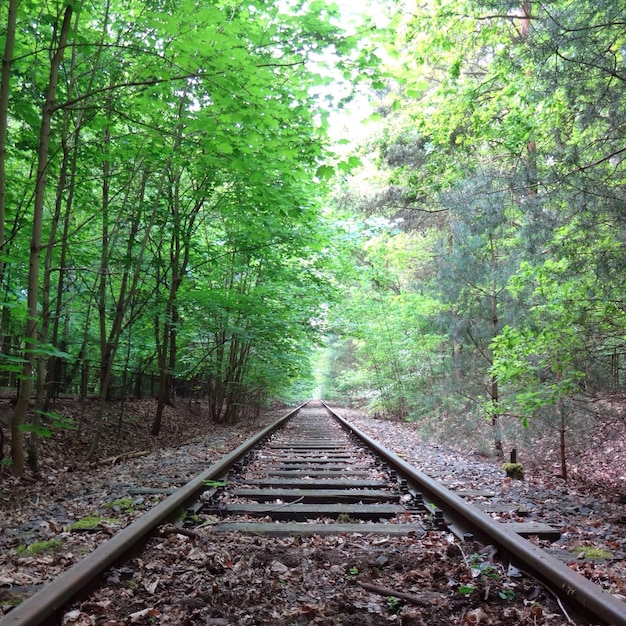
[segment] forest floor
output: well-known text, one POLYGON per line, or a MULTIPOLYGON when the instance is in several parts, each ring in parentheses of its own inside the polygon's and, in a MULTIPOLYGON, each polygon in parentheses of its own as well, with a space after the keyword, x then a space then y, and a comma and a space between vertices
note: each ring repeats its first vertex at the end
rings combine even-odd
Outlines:
MULTIPOLYGON (((542 625, 589 624, 584 618, 557 604, 551 594, 539 584, 495 562, 487 547, 459 548, 446 533, 430 532, 423 539, 372 537, 357 534, 299 539, 281 539, 227 534, 208 534, 194 538, 174 533, 152 539, 145 554, 106 574, 108 586, 65 613, 63 625, 182 624, 213 624, 217 626, 267 624, 379 625, 472 624, 542 625), (403 598, 377 592, 372 586, 406 594, 403 598)), ((131 495, 133 488, 181 485, 266 424, 286 413, 278 407, 245 424, 219 425, 210 422, 204 404, 184 405, 167 409, 160 438, 148 435, 155 406, 152 400, 128 401, 120 430, 118 406, 112 404, 97 457, 87 464, 83 460, 91 432, 91 417, 85 414, 83 431, 58 430, 41 442, 40 477, 13 478, 6 467, 0 475, 0 616, 22 598, 27 597, 161 499, 165 495, 131 495), (93 522, 90 529, 75 524, 88 518, 93 522)), ((570 481, 558 479, 551 444, 540 441, 532 451, 536 462, 525 462, 525 481, 507 481, 497 461, 444 443, 424 442, 414 425, 369 418, 358 410, 340 409, 341 414, 414 465, 438 466, 439 473, 458 483, 460 475, 470 476, 471 486, 489 489, 504 500, 513 496, 541 520, 560 527, 563 538, 550 547, 575 569, 626 602, 626 430, 618 423, 570 464, 570 481)), ((78 421, 81 409, 73 401, 59 401, 54 411, 78 421)), ((0 401, 0 424, 11 412, 10 402, 0 401)))

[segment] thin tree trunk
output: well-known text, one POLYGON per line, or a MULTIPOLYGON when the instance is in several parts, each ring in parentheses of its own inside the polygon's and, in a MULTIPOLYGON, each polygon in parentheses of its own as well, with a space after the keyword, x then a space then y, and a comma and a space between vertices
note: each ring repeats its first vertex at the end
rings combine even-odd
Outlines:
MULTIPOLYGON (((4 272, 4 264, 3 260, 5 237, 6 193, 6 148, 11 69, 15 37, 18 0, 9 0, 7 23, 5 34, 5 46, 2 61, 0 91, 0 285, 2 285, 4 272)), ((1 323, 4 316, 0 315, 0 336, 3 328, 1 323)))
POLYGON ((385 377, 382 372, 380 364, 373 353, 369 355, 372 360, 372 364, 374 371, 376 374, 376 385, 378 388, 380 394, 381 404, 381 408, 385 418, 389 418, 393 415, 392 404, 385 389, 385 377))
POLYGON ((40 263, 43 223, 43 215, 51 124, 53 114, 60 67, 69 35, 72 13, 72 5, 67 5, 65 10, 57 47, 51 61, 46 101, 43 108, 40 131, 37 171, 29 263, 27 304, 28 312, 25 334, 25 356, 20 389, 15 410, 11 420, 13 473, 17 476, 22 475, 24 468, 24 458, 22 426, 26 417, 29 401, 33 386, 33 374, 37 348, 38 300, 40 263))
MULTIPOLYGON (((168 371, 168 340, 173 292, 173 279, 172 279, 161 326, 161 319, 158 314, 155 318, 155 344, 157 348, 157 362, 159 373, 159 380, 157 394, 157 407, 154 419, 151 426, 151 435, 155 437, 159 435, 161 427, 163 414, 164 410, 170 399, 171 391, 170 375, 168 371)), ((177 249, 176 234, 173 235, 170 247, 170 262, 172 274, 175 273, 174 266, 177 262, 175 256, 171 249, 177 249)))
MULTIPOLYGON (((566 416, 565 405, 563 397, 560 397, 557 403, 559 415, 559 447, 561 471, 561 476, 564 481, 567 481, 568 477, 566 447, 566 416)), ((561 379, 561 373, 557 372, 557 380, 560 385, 561 379)))
MULTIPOLYGON (((176 296, 180 284, 181 244, 181 217, 179 191, 180 179, 180 171, 172 176, 172 196, 170 200, 173 233, 169 248, 170 252, 170 267, 171 275, 170 286, 165 307, 161 339, 156 342, 158 350, 159 383, 157 409, 151 428, 151 435, 155 437, 160 434, 163 414, 166 405, 171 402, 172 390, 172 376, 175 360, 175 334, 175 330, 173 316, 176 309, 176 296)), ((174 145, 174 152, 178 151, 181 141, 182 126, 179 122, 177 135, 174 145)), ((181 98, 178 111, 179 121, 183 113, 186 96, 186 91, 181 98)))
MULTIPOLYGON (((63 158, 57 189, 57 196, 54 213, 51 221, 51 225, 43 268, 43 282, 41 292, 41 314, 39 335, 38 339, 41 344, 47 344, 50 327, 50 294, 53 251, 60 217, 62 196, 66 181, 67 163, 67 152, 63 158)), ((40 354, 37 360, 36 367, 35 403, 32 423, 35 429, 30 436, 28 456, 28 462, 32 473, 38 473, 38 449, 39 437, 37 431, 40 421, 40 414, 43 409, 46 393, 47 370, 48 360, 46 354, 40 354)))
MULTIPOLYGON (((69 160, 68 139, 67 135, 68 117, 66 113, 64 122, 61 141, 63 149, 63 156, 58 178, 54 213, 52 217, 44 261, 43 272, 43 282, 41 292, 41 318, 39 336, 39 343, 47 344, 50 331, 51 319, 51 280, 53 259, 64 195, 68 177, 69 160)), ((37 432, 46 398, 46 385, 48 381, 48 358, 46 354, 40 354, 37 361, 36 371, 35 403, 32 424, 36 427, 29 440, 28 462, 32 473, 38 473, 38 452, 39 436, 37 432)), ((66 253, 67 241, 61 240, 62 254, 65 258, 66 253)), ((61 282, 64 269, 63 263, 58 269, 61 282)), ((61 300, 57 299, 57 312, 62 305, 62 295, 61 300)))
POLYGON ((228 396, 226 413, 228 417, 228 421, 235 422, 240 416, 240 410, 236 407, 244 405, 243 388, 243 382, 247 367, 251 346, 247 343, 242 343, 232 359, 233 363, 232 367, 233 371, 230 389, 228 396))
MULTIPOLYGON (((129 370, 131 358, 132 335, 131 331, 132 327, 129 329, 128 336, 123 373, 122 388, 122 394, 118 418, 117 437, 118 441, 121 437, 124 419, 125 417, 125 413, 127 394, 126 392, 128 380, 127 378, 129 370)), ((131 318, 132 316, 132 304, 131 306, 131 318)))
MULTIPOLYGON (((215 344, 215 356, 213 361, 212 382, 209 391, 209 407, 212 420, 220 424, 224 395, 224 360, 226 345, 228 341, 228 332, 224 329, 214 334, 215 344)), ((226 326, 226 319, 222 323, 226 326)))
MULTIPOLYGON (((98 295, 99 327, 101 365, 100 370, 100 390, 102 390, 105 367, 105 359, 107 351, 107 332, 106 328, 107 314, 107 285, 109 270, 109 214, 110 164, 108 158, 104 158, 102 165, 103 180, 102 185, 102 229, 98 295)), ((108 124, 104 134, 104 144, 103 153, 107 156, 109 149, 111 136, 108 124)))
POLYGON ((91 301, 87 308, 85 319, 85 323, 83 331, 83 337, 80 351, 78 357, 78 362, 76 367, 80 369, 80 385, 79 400, 81 409, 77 426, 74 438, 76 442, 80 441, 84 425, 89 369, 88 360, 89 324, 91 316, 92 306, 91 301))
POLYGON ((156 414, 152 426, 151 436, 158 436, 162 425, 162 417, 165 406, 170 402, 173 388, 173 374, 176 364, 178 313, 177 296, 189 261, 191 241, 191 237, 197 215, 203 204, 202 200, 196 202, 187 218, 187 226, 181 234, 181 223, 179 189, 180 177, 177 177, 173 202, 174 232, 170 250, 171 282, 165 309, 161 348, 162 354, 159 355, 159 366, 160 372, 158 402, 156 414))
MULTIPOLYGON (((66 129, 69 125, 72 113, 71 109, 65 111, 63 139, 63 167, 61 168, 62 178, 59 182, 57 200, 57 212, 60 213, 60 203, 64 193, 67 193, 63 223, 63 231, 61 237, 61 245, 55 302, 55 310, 52 316, 52 334, 50 342, 53 346, 57 347, 64 303, 64 290, 69 242, 69 234, 75 187, 76 174, 78 163, 80 133, 83 126, 85 115, 85 109, 79 110, 76 115, 76 120, 72 133, 67 133, 66 129), (70 184, 66 185, 69 178, 70 184)), ((57 355, 50 359, 44 411, 49 410, 49 405, 52 398, 58 391, 61 377, 61 360, 57 355)), ((100 61, 106 32, 109 22, 110 0, 107 1, 104 13, 101 41, 93 63, 87 91, 91 91, 94 82, 99 73, 100 61)), ((76 51, 73 52, 71 64, 71 81, 68 91, 68 97, 74 92, 76 60, 76 51)), ((55 239, 50 235, 50 251, 55 239)), ((49 273, 50 263, 46 269, 49 273)))
MULTIPOLYGON (((58 346, 62 315, 64 304, 64 287, 66 283, 66 272, 69 243, 69 232, 73 202, 75 176, 77 165, 77 150, 74 150, 70 168, 70 181, 63 220, 63 228, 61 236, 61 247, 57 280, 54 312, 52 316, 52 329, 50 342, 54 347, 58 346)), ((47 412, 51 400, 57 395, 60 388, 62 367, 61 366, 61 357, 54 356, 50 359, 47 383, 46 398, 44 409, 47 412)))
MULTIPOLYGON (((492 375, 490 381, 490 395, 492 411, 491 416, 491 422, 496 456, 501 459, 504 458, 502 439, 502 433, 500 417, 499 400, 499 389, 497 377, 492 375)), ((492 337, 496 338, 499 332, 499 324, 498 301, 496 278, 494 278, 492 289, 491 301, 492 307, 491 315, 492 329, 492 337)), ((490 235, 491 258, 494 274, 497 269, 498 259, 493 237, 494 236, 490 235)), ((493 360, 491 357, 489 365, 493 366, 493 360)))
POLYGON ((568 480, 567 460, 566 451, 566 420, 563 399, 559 399, 560 426, 559 430, 560 440, 560 452, 561 472, 561 476, 565 482, 568 480))
MULTIPOLYGON (((101 347, 104 351, 101 355, 99 406, 96 424, 96 429, 89 449, 86 456, 86 460, 91 459, 98 447, 103 428, 105 406, 113 376, 113 367, 120 339, 124 326, 124 319, 130 306, 131 300, 139 282, 144 256, 153 228, 162 195, 164 182, 169 166, 168 162, 161 173, 149 217, 146 222, 142 223, 143 213, 141 209, 149 172, 146 172, 142 180, 140 197, 137 201, 138 208, 131 224, 127 245, 127 258, 136 258, 133 271, 128 268, 124 270, 117 300, 115 313, 108 336, 101 343, 101 347), (144 226, 144 234, 135 252, 135 238, 139 230, 140 224, 144 226)), ((101 333, 103 315, 101 302, 101 333)), ((136 312, 137 316, 142 312, 140 308, 136 312)), ((106 280, 106 276, 102 276, 102 280, 106 280)), ((105 264, 108 267, 108 259, 105 264)))
POLYGON ((493 376, 492 375, 490 383, 491 401, 493 409, 491 416, 491 423, 494 440, 495 453, 498 458, 504 458, 500 417, 498 409, 499 393, 497 377, 493 376))
MULTIPOLYGON (((0 76, 0 288, 2 287, 4 276, 4 224, 6 217, 6 165, 7 143, 7 122, 9 115, 9 93, 11 85, 11 64, 13 60, 13 49, 15 45, 15 28, 17 21, 17 8, 18 0, 9 0, 9 7, 7 17, 7 24, 4 36, 4 54, 2 58, 2 70, 0 76)), ((2 331, 8 318, 8 310, 0 304, 0 348, 3 342, 2 331)), ((0 460, 4 460, 4 432, 0 425, 0 460)))

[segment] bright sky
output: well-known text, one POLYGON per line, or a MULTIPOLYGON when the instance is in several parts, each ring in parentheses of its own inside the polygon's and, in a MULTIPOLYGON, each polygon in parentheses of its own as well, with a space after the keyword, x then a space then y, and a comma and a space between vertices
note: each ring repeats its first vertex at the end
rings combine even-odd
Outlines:
MULTIPOLYGON (((363 94, 357 94, 354 98, 344 109, 331 111, 329 121, 331 126, 330 135, 333 139, 345 138, 356 141, 364 139, 367 134, 367 118, 371 115, 372 111, 368 97, 363 94)), ((378 26, 384 26, 388 20, 382 9, 380 0, 335 0, 343 13, 342 27, 349 33, 355 33, 362 20, 362 16, 366 15, 373 19, 378 26)), ((335 86, 334 95, 338 96, 335 86)))

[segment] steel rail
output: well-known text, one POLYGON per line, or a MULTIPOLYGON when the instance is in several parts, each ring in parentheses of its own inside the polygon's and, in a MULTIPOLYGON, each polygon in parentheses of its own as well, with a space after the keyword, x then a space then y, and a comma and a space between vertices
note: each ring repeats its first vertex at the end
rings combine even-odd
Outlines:
POLYGON ((598 617, 611 626, 626 626, 626 603, 601 590, 601 588, 511 530, 506 527, 409 464, 351 424, 322 402, 328 411, 340 421, 346 428, 410 480, 415 482, 419 487, 434 503, 470 525, 502 547, 513 557, 513 561, 523 565, 524 570, 539 579, 550 588, 558 590, 571 602, 598 617))
POLYGON ((66 604, 86 587, 109 566, 129 555, 132 549, 152 532, 159 524, 175 515, 177 511, 193 502, 207 488, 205 481, 216 479, 221 476, 245 454, 295 415, 306 403, 304 403, 266 427, 243 443, 125 528, 101 545, 92 553, 81 560, 13 609, 0 619, 0 626, 36 626, 49 620, 66 604))

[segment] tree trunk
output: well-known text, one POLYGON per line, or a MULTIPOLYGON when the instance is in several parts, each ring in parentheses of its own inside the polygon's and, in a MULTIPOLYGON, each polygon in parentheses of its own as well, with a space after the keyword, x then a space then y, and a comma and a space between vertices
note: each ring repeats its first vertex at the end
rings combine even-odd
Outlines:
MULTIPOLYGON (((73 201, 75 176, 77 165, 77 150, 74 150, 70 167, 70 182, 63 220, 61 239, 61 247, 56 288, 54 312, 52 316, 52 327, 50 343, 57 348, 59 341, 60 329, 63 316, 64 298, 64 287, 66 283, 66 273, 69 243, 68 239, 73 201)), ((62 385, 62 362, 60 357, 54 355, 50 360, 47 380, 46 401, 44 408, 47 412, 51 400, 58 395, 62 385)))
POLYGON ((215 335, 216 351, 215 349, 214 370, 212 376, 212 384, 209 393, 209 406, 212 420, 217 423, 221 422, 223 402, 224 398, 224 364, 225 348, 227 340, 227 334, 224 329, 215 335))
POLYGON ((561 398, 559 401, 560 425, 559 431, 560 437, 560 452, 561 476, 565 482, 568 480, 567 460, 566 453, 566 421, 563 401, 561 398))
MULTIPOLYGON (((492 375, 490 379, 490 397, 492 410, 491 417, 491 422, 494 439, 494 445, 496 456, 500 459, 504 458, 502 439, 502 432, 500 419, 499 396, 499 389, 497 377, 492 375)), ((491 313, 492 333, 493 338, 497 337, 499 330, 498 295, 496 279, 495 277, 492 287, 491 301, 492 309, 491 313)), ((491 259, 494 273, 496 272, 498 263, 498 258, 493 236, 490 236, 491 259)), ((493 359, 490 354, 490 366, 493 366, 493 359)))
MULTIPOLYGON (((40 344, 47 344, 51 325, 51 305, 50 298, 53 257, 60 219, 64 193, 68 178, 69 158, 67 136, 67 115, 64 121, 61 141, 63 148, 63 155, 57 185, 55 208, 51 221, 43 267, 43 282, 41 290, 41 316, 39 338, 40 344)), ((46 397, 46 384, 48 380, 48 358, 46 354, 40 354, 37 360, 36 371, 35 403, 32 423, 35 427, 35 431, 30 435, 28 458, 30 468, 33 473, 38 473, 38 452, 39 436, 36 428, 39 424, 46 397)), ((59 268, 59 274, 61 278, 65 268, 62 264, 59 268)), ((57 301, 57 311, 62 302, 57 301)), ((62 247, 66 247, 66 242, 62 242, 62 247)))
MULTIPOLYGON (((0 286, 3 283, 4 265, 3 260, 5 237, 6 193, 6 147, 11 70, 12 59, 15 39, 16 23, 18 0, 9 0, 7 23, 5 34, 5 47, 2 62, 0 92, 0 286)), ((0 336, 2 331, 1 321, 3 316, 0 315, 0 336)))
MULTIPOLYGON (((58 188, 56 213, 60 216, 61 204, 64 194, 67 194, 65 205, 57 281, 54 312, 51 316, 52 320, 52 329, 50 342, 54 347, 58 345, 64 302, 64 287, 66 283, 67 262, 69 242, 69 235, 75 189, 76 174, 78 162, 80 133, 85 121, 85 109, 77 110, 75 123, 71 132, 67 131, 74 112, 70 109, 64 112, 64 126, 62 138, 63 162, 58 188)), ((62 381, 62 362, 60 357, 54 355, 50 360, 47 381, 47 391, 45 399, 44 411, 48 411, 50 402, 59 391, 62 381)), ((101 41, 92 65, 92 70, 86 91, 90 92, 97 76, 106 32, 109 22, 110 0, 107 0, 104 15, 101 41)), ((68 96, 74 92, 76 80, 76 50, 72 55, 70 83, 68 90, 68 96)), ((51 233, 50 240, 50 252, 55 242, 51 233)), ((50 273, 50 263, 47 263, 46 273, 50 273)))
MULTIPOLYGON (((177 311, 176 302, 177 292, 181 282, 181 217, 179 191, 180 179, 180 170, 172 176, 172 185, 170 203, 173 233, 170 244, 170 268, 171 274, 170 287, 167 298, 161 339, 157 339, 159 374, 158 402, 155 417, 152 424, 151 435, 155 437, 160 434, 163 413, 166 405, 171 402, 172 390, 172 378, 175 364, 176 338, 176 333, 174 317, 177 311)), ((180 148, 182 126, 179 123, 177 136, 174 145, 174 153, 180 148)), ((179 105, 178 114, 180 119, 183 113, 187 93, 184 93, 179 105)))
MULTIPOLYGON (((142 209, 145 197, 145 189, 150 172, 146 171, 142 178, 140 196, 137 200, 137 210, 133 216, 127 243, 126 258, 135 258, 134 268, 126 267, 123 272, 115 309, 115 314, 108 335, 101 336, 100 382, 99 397, 99 408, 94 436, 86 456, 86 460, 90 460, 98 447, 103 428, 104 410, 113 377, 114 362, 122 333, 124 329, 124 319, 128 312, 132 298, 140 278, 144 257, 153 228, 162 196, 164 181, 170 164, 166 164, 161 172, 148 219, 144 220, 145 216, 142 209), (135 239, 141 225, 144 229, 144 235, 135 250, 135 239)), ((106 282, 104 290, 101 283, 100 291, 101 325, 101 334, 105 329, 106 302, 101 299, 106 294, 106 282)), ((142 307, 137 307, 134 313, 136 317, 141 314, 142 307)), ((102 265, 108 267, 108 259, 102 259, 102 265)), ((107 275, 101 276, 101 281, 107 281, 108 270, 107 275)))
POLYGON ((28 315, 25 332, 25 355, 21 378, 22 380, 15 410, 11 420, 13 473, 17 476, 22 475, 24 468, 24 458, 22 424, 24 423, 33 386, 33 374, 37 349, 37 340, 39 276, 43 222, 43 215, 51 124, 53 114, 60 67, 68 39, 72 14, 72 5, 68 5, 65 10, 57 47, 51 61, 47 93, 41 120, 33 216, 29 262, 27 303, 28 315))
MULTIPOLYGON (((559 447, 561 471, 561 476, 564 481, 567 481, 568 477, 566 451, 566 416, 565 405, 563 397, 560 397, 557 402, 559 417, 559 447)), ((560 371, 557 374, 557 380, 560 384, 562 377, 560 371)))
MULTIPOLYGON (((106 328, 107 314, 107 285, 109 270, 108 266, 109 260, 109 216, 110 168, 109 160, 105 157, 102 164, 102 173, 103 177, 102 184, 102 231, 99 276, 98 293, 99 328, 100 348, 100 393, 104 385, 105 367, 105 360, 107 352, 107 332, 106 328)), ((103 151, 104 155, 108 155, 111 137, 108 123, 104 133, 104 146, 103 151)))
POLYGON ((499 412, 497 408, 499 399, 499 395, 498 382, 496 377, 492 376, 490 381, 491 399, 493 410, 491 416, 491 423, 494 440, 494 445, 496 456, 499 458, 504 458, 500 417, 499 412))
POLYGON ((177 332, 179 316, 177 298, 189 261, 191 246, 191 237, 196 218, 203 204, 203 200, 198 200, 192 208, 190 213, 186 216, 187 222, 184 229, 182 229, 179 193, 180 177, 176 178, 173 202, 173 211, 174 235, 170 248, 171 282, 165 309, 165 316, 161 349, 163 353, 160 357, 159 365, 160 371, 158 403, 151 434, 157 437, 160 432, 164 407, 170 402, 173 389, 173 374, 176 366, 177 344, 177 332))

